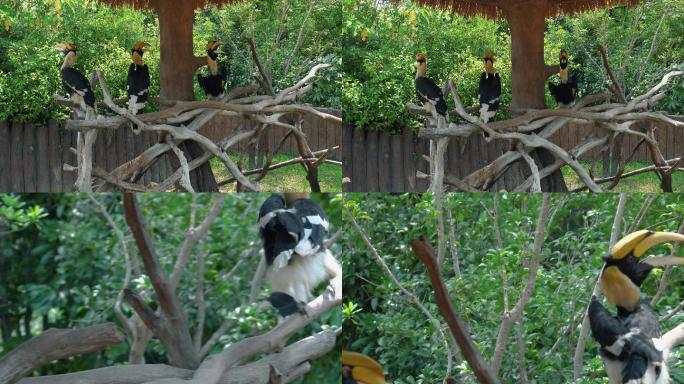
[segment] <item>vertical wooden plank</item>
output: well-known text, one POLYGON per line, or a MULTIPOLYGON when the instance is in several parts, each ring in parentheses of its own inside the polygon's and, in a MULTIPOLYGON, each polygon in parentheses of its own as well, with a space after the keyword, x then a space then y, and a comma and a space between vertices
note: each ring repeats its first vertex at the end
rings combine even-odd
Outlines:
POLYGON ((668 125, 667 129, 673 133, 675 145, 675 152, 670 154, 670 158, 678 157, 682 155, 682 150, 684 150, 684 130, 680 129, 676 129, 673 125, 668 125))
POLYGON ((352 157, 356 163, 353 169, 352 183, 353 181, 352 191, 357 192, 364 192, 368 191, 365 165, 366 159, 365 152, 365 148, 363 140, 366 135, 366 131, 354 130, 353 135, 353 152, 352 157))
POLYGON ((37 192, 36 165, 36 147, 35 128, 32 123, 24 123, 24 130, 23 148, 24 169, 23 173, 24 179, 24 192, 37 192))
POLYGON ((10 192, 12 187, 10 170, 12 169, 11 156, 10 147, 11 149, 11 141, 10 124, 4 120, 0 124, 0 171, 0 192, 10 192))
POLYGON ((319 146, 323 149, 327 149, 331 147, 328 141, 328 127, 325 121, 319 118, 311 119, 311 123, 315 123, 319 132, 319 146))
POLYGON ((386 192, 391 191, 392 187, 391 177, 392 178, 391 168, 390 141, 390 134, 386 132, 380 132, 379 135, 378 155, 379 171, 379 180, 378 184, 379 190, 377 191, 386 192))
POLYGON ((12 176, 11 183, 12 184, 11 191, 14 192, 25 192, 23 173, 24 168, 23 149, 23 124, 17 123, 12 123, 11 134, 11 172, 12 176))
POLYGON ((391 192, 404 192, 404 181, 406 168, 404 167, 403 160, 403 156, 401 152, 402 146, 402 140, 401 135, 395 134, 390 136, 391 176, 391 192))
POLYGON ((50 119, 47 126, 49 159, 49 168, 50 192, 55 193, 62 191, 62 165, 61 156, 62 146, 59 134, 59 127, 57 121, 53 119, 50 119))
POLYGON ((45 126, 36 128, 36 181, 36 191, 45 193, 50 192, 50 168, 48 138, 49 133, 47 126, 45 126))
MULTIPOLYGON (((61 159, 62 157, 62 164, 68 164, 75 167, 77 166, 77 158, 75 154, 71 152, 70 148, 77 148, 77 133, 73 131, 68 131, 62 128, 59 130, 61 138, 62 148, 61 159)), ((62 171, 62 192, 70 192, 74 191, 74 184, 77 177, 77 172, 72 172, 62 171)))
POLYGON ((343 182, 342 187, 343 191, 348 192, 352 191, 353 159, 352 145, 353 135, 353 127, 345 125, 342 126, 342 140, 341 149, 343 166, 342 167, 342 173, 343 179, 348 182, 343 182))
POLYGON ((406 174, 404 178, 404 190, 407 192, 416 192, 416 161, 413 155, 414 154, 413 145, 413 131, 409 128, 404 128, 402 132, 402 145, 403 161, 406 174))
POLYGON ((379 171, 378 160, 378 131, 365 131, 366 137, 364 141, 365 145, 365 156, 366 176, 365 183, 368 191, 379 191, 379 184, 378 175, 379 171))
MULTIPOLYGON (((335 145, 341 147, 342 143, 342 125, 333 122, 329 123, 331 124, 334 134, 335 140, 335 145)), ((341 160, 342 159, 340 150, 338 150, 335 155, 335 159, 337 160, 341 160)))
MULTIPOLYGON (((430 140, 426 139, 420 139, 416 144, 417 152, 418 164, 420 164, 419 169, 424 173, 429 175, 429 165, 423 156, 429 156, 430 152, 430 140)), ((429 182, 424 179, 419 179, 417 183, 418 192, 426 192, 429 186, 429 182)))

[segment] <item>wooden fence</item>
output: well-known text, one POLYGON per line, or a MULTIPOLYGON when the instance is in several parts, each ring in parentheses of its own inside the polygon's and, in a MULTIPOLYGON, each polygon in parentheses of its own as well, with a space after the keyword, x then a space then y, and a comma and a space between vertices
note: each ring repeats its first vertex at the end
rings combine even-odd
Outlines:
MULTIPOLYGON (((400 134, 392 134, 356 130, 351 127, 345 127, 342 134, 343 176, 343 187, 345 191, 355 192, 378 191, 403 192, 424 192, 427 188, 427 182, 416 178, 416 170, 428 173, 427 161, 423 160, 423 155, 429 155, 429 141, 417 137, 410 129, 406 129, 400 134)), ((489 144, 479 135, 473 135, 466 139, 453 139, 448 147, 446 163, 448 174, 461 178, 491 162, 511 147, 509 143, 498 141, 489 144)), ((656 136, 666 160, 684 155, 684 130, 667 125, 656 128, 656 136)), ((570 149, 584 141, 587 136, 595 132, 601 135, 605 134, 605 130, 598 129, 591 124, 573 124, 568 125, 552 136, 552 141, 563 148, 570 149)), ((489 190, 498 191, 503 189, 510 190, 515 186, 523 171, 518 162, 489 190)), ((623 156, 627 156, 639 141, 632 134, 623 139, 623 156)), ((642 145, 633 157, 632 161, 651 161, 646 147, 642 145)), ((597 149, 582 156, 589 160, 599 153, 597 149)))
MULTIPOLYGON (((46 124, 16 123, 0 122, 0 192, 65 192, 72 191, 76 176, 74 172, 63 172, 63 164, 76 165, 76 156, 67 149, 76 147, 76 133, 64 130, 57 121, 51 120, 46 124)), ((143 133, 135 136, 129 128, 99 133, 94 150, 94 166, 109 171, 130 160, 158 141, 157 133, 143 133)), ((312 151, 340 145, 340 126, 317 118, 305 119, 302 128, 309 138, 312 151)), ((250 122, 241 118, 218 118, 204 127, 202 133, 216 140, 241 127, 249 127, 250 122)), ((165 179, 174 170, 170 158, 166 155, 145 173, 142 180, 144 184, 165 179)), ((273 150, 284 134, 283 129, 271 128, 272 132, 268 136, 273 150)), ((280 153, 296 153, 293 138, 289 138, 280 153)), ((246 141, 239 144, 240 149, 245 147, 246 141)))

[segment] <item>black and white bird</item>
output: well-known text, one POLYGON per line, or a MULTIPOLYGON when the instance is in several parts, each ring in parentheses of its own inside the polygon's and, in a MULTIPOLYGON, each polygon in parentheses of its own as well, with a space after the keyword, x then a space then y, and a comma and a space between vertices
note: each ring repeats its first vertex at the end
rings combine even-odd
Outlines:
POLYGON ((74 44, 66 43, 61 43, 54 46, 54 49, 61 51, 64 55, 64 60, 60 71, 64 90, 69 96, 74 105, 79 108, 75 108, 78 117, 84 119, 94 119, 96 116, 96 103, 94 94, 91 85, 85 76, 78 70, 73 67, 77 61, 77 48, 74 44))
POLYGON ((611 384, 627 383, 632 384, 664 384, 669 382, 669 374, 667 364, 668 348, 661 340, 662 335, 658 318, 647 300, 642 300, 640 296, 640 286, 654 267, 669 265, 684 264, 684 259, 672 256, 652 257, 642 261, 641 256, 649 249, 658 244, 670 241, 684 241, 684 235, 676 233, 641 230, 628 235, 616 243, 609 253, 604 256, 605 264, 600 277, 601 289, 608 302, 618 308, 615 317, 594 297, 589 307, 588 315, 593 336, 600 346, 600 352, 611 384))
POLYGON ((485 68, 485 72, 482 72, 480 76, 478 92, 478 97, 480 105, 480 119, 486 124, 490 119, 494 117, 499 107, 501 90, 501 82, 499 74, 494 71, 494 56, 493 52, 487 52, 483 60, 485 68))
POLYGON ((197 80, 208 99, 219 99, 223 97, 227 76, 225 65, 219 68, 217 58, 218 60, 218 47, 224 43, 221 41, 210 41, 207 46, 207 64, 209 72, 206 76, 200 73, 197 74, 197 80))
POLYGON ((559 73, 560 79, 560 83, 556 84, 552 82, 548 83, 549 90, 552 96, 557 103, 564 106, 567 106, 573 103, 575 99, 577 91, 577 85, 574 79, 570 77, 568 65, 568 53, 564 49, 560 54, 560 68, 559 73))
MULTIPOLYGON (((143 41, 138 41, 131 47, 131 59, 132 63, 129 65, 127 81, 128 109, 131 114, 136 115, 144 108, 149 95, 150 76, 147 65, 143 63, 143 54, 148 50, 149 44, 143 41)), ((137 134, 139 131, 135 125, 132 130, 137 134)))
MULTIPOLYGON (((268 267, 268 280, 273 291, 268 301, 278 310, 280 316, 285 317, 296 312, 302 312, 304 305, 312 299, 312 290, 322 283, 330 280, 341 281, 341 267, 324 242, 329 227, 329 223, 321 207, 315 202, 309 199, 307 194, 274 194, 265 201, 260 208, 258 222, 263 245, 265 259, 268 267)), ((334 295, 341 295, 341 284, 334 283, 330 286, 334 295)))
POLYGON ((416 67, 415 86, 417 98, 422 104, 425 110, 432 114, 433 118, 437 119, 440 116, 446 119, 447 115, 447 104, 441 89, 436 84, 432 79, 426 77, 426 72, 427 66, 426 62, 427 58, 424 53, 419 53, 416 58, 416 67))

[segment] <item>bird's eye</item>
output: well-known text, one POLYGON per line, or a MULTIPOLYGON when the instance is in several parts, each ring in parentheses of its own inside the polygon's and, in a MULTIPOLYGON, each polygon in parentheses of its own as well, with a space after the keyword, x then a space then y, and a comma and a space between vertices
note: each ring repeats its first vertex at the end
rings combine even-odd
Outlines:
POLYGON ((625 258, 625 262, 628 264, 633 264, 637 262, 638 260, 634 255, 630 255, 625 258))

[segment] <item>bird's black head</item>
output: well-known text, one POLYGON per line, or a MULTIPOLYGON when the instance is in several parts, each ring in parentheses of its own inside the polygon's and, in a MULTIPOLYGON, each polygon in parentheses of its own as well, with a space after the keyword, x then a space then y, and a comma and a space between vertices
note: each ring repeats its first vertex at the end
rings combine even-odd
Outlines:
POLYGON ((62 52, 64 56, 68 55, 71 52, 75 53, 77 52, 77 48, 74 44, 70 43, 61 43, 54 46, 54 49, 58 50, 62 52))
POLYGON ((611 266, 615 266, 639 288, 643 282, 654 267, 644 262, 640 262, 640 258, 631 253, 620 259, 614 259, 611 254, 607 254, 603 257, 606 262, 606 267, 611 266))
POLYGON ((218 56, 218 47, 223 44, 223 42, 214 40, 214 41, 209 42, 207 45, 207 53, 208 57, 215 61, 217 60, 218 56))
POLYGON ((142 59, 144 52, 148 51, 149 44, 143 41, 138 41, 132 46, 131 51, 131 55, 133 56, 136 52, 142 59))

